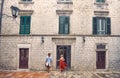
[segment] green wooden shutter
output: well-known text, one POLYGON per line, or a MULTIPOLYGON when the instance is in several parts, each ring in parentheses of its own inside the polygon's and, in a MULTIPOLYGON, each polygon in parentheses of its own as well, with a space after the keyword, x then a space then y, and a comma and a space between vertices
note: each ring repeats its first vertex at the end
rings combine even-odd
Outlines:
POLYGON ((26 16, 26 19, 25 24, 26 22, 25 26, 26 24, 25 29, 25 34, 30 34, 30 29, 31 17, 30 16, 26 16))
POLYGON ((64 30, 65 34, 69 34, 69 16, 66 16, 65 19, 65 23, 64 30))
POLYGON ((96 0, 96 2, 105 2, 105 0, 96 0))
POLYGON ((97 34, 97 17, 93 17, 93 33, 94 35, 97 34))
POLYGON ((69 32, 69 16, 59 16, 59 34, 68 34, 69 32))
POLYGON ((59 34, 63 34, 64 32, 64 23, 65 17, 63 16, 59 16, 59 34))
POLYGON ((111 20, 108 16, 107 21, 107 34, 109 34, 110 36, 111 32, 111 20))
POLYGON ((99 0, 96 0, 96 2, 99 2, 99 0))
POLYGON ((30 34, 30 29, 31 17, 29 16, 21 16, 20 19, 20 34, 30 34))
POLYGON ((102 2, 105 2, 105 0, 102 0, 102 2))
POLYGON ((24 22, 25 20, 23 16, 21 16, 20 19, 20 34, 24 34, 24 22))

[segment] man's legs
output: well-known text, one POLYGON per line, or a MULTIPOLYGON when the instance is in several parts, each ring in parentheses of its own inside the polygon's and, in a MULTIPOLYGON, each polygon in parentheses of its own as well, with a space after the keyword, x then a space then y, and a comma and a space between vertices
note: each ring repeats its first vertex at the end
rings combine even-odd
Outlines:
POLYGON ((50 70, 50 66, 47 66, 47 71, 49 74, 50 70))

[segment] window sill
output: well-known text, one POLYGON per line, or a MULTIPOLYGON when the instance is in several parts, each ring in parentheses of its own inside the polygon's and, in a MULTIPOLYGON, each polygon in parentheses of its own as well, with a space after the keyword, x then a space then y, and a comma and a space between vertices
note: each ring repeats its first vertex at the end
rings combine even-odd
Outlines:
POLYGON ((23 1, 19 2, 19 4, 34 4, 34 2, 30 1, 23 1))
POLYGON ((111 36, 111 34, 92 34, 95 36, 104 37, 111 36))
POLYGON ((57 4, 73 4, 73 2, 71 1, 58 1, 57 4))
POLYGON ((94 5, 108 5, 108 3, 104 2, 95 2, 94 5))

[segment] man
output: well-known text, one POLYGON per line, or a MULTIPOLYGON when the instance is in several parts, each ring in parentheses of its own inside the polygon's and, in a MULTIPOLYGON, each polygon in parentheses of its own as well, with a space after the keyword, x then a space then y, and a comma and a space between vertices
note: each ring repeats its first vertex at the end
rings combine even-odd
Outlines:
POLYGON ((48 74, 50 71, 50 69, 52 65, 52 60, 51 53, 48 53, 48 56, 46 58, 45 65, 47 69, 48 74))

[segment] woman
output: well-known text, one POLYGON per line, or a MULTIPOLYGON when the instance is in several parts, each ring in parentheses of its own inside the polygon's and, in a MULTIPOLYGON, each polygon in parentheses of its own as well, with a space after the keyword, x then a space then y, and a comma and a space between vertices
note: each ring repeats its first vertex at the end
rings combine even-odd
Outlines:
POLYGON ((63 56, 64 55, 61 55, 59 61, 59 67, 62 73, 62 71, 64 71, 67 65, 65 62, 65 60, 63 56))

